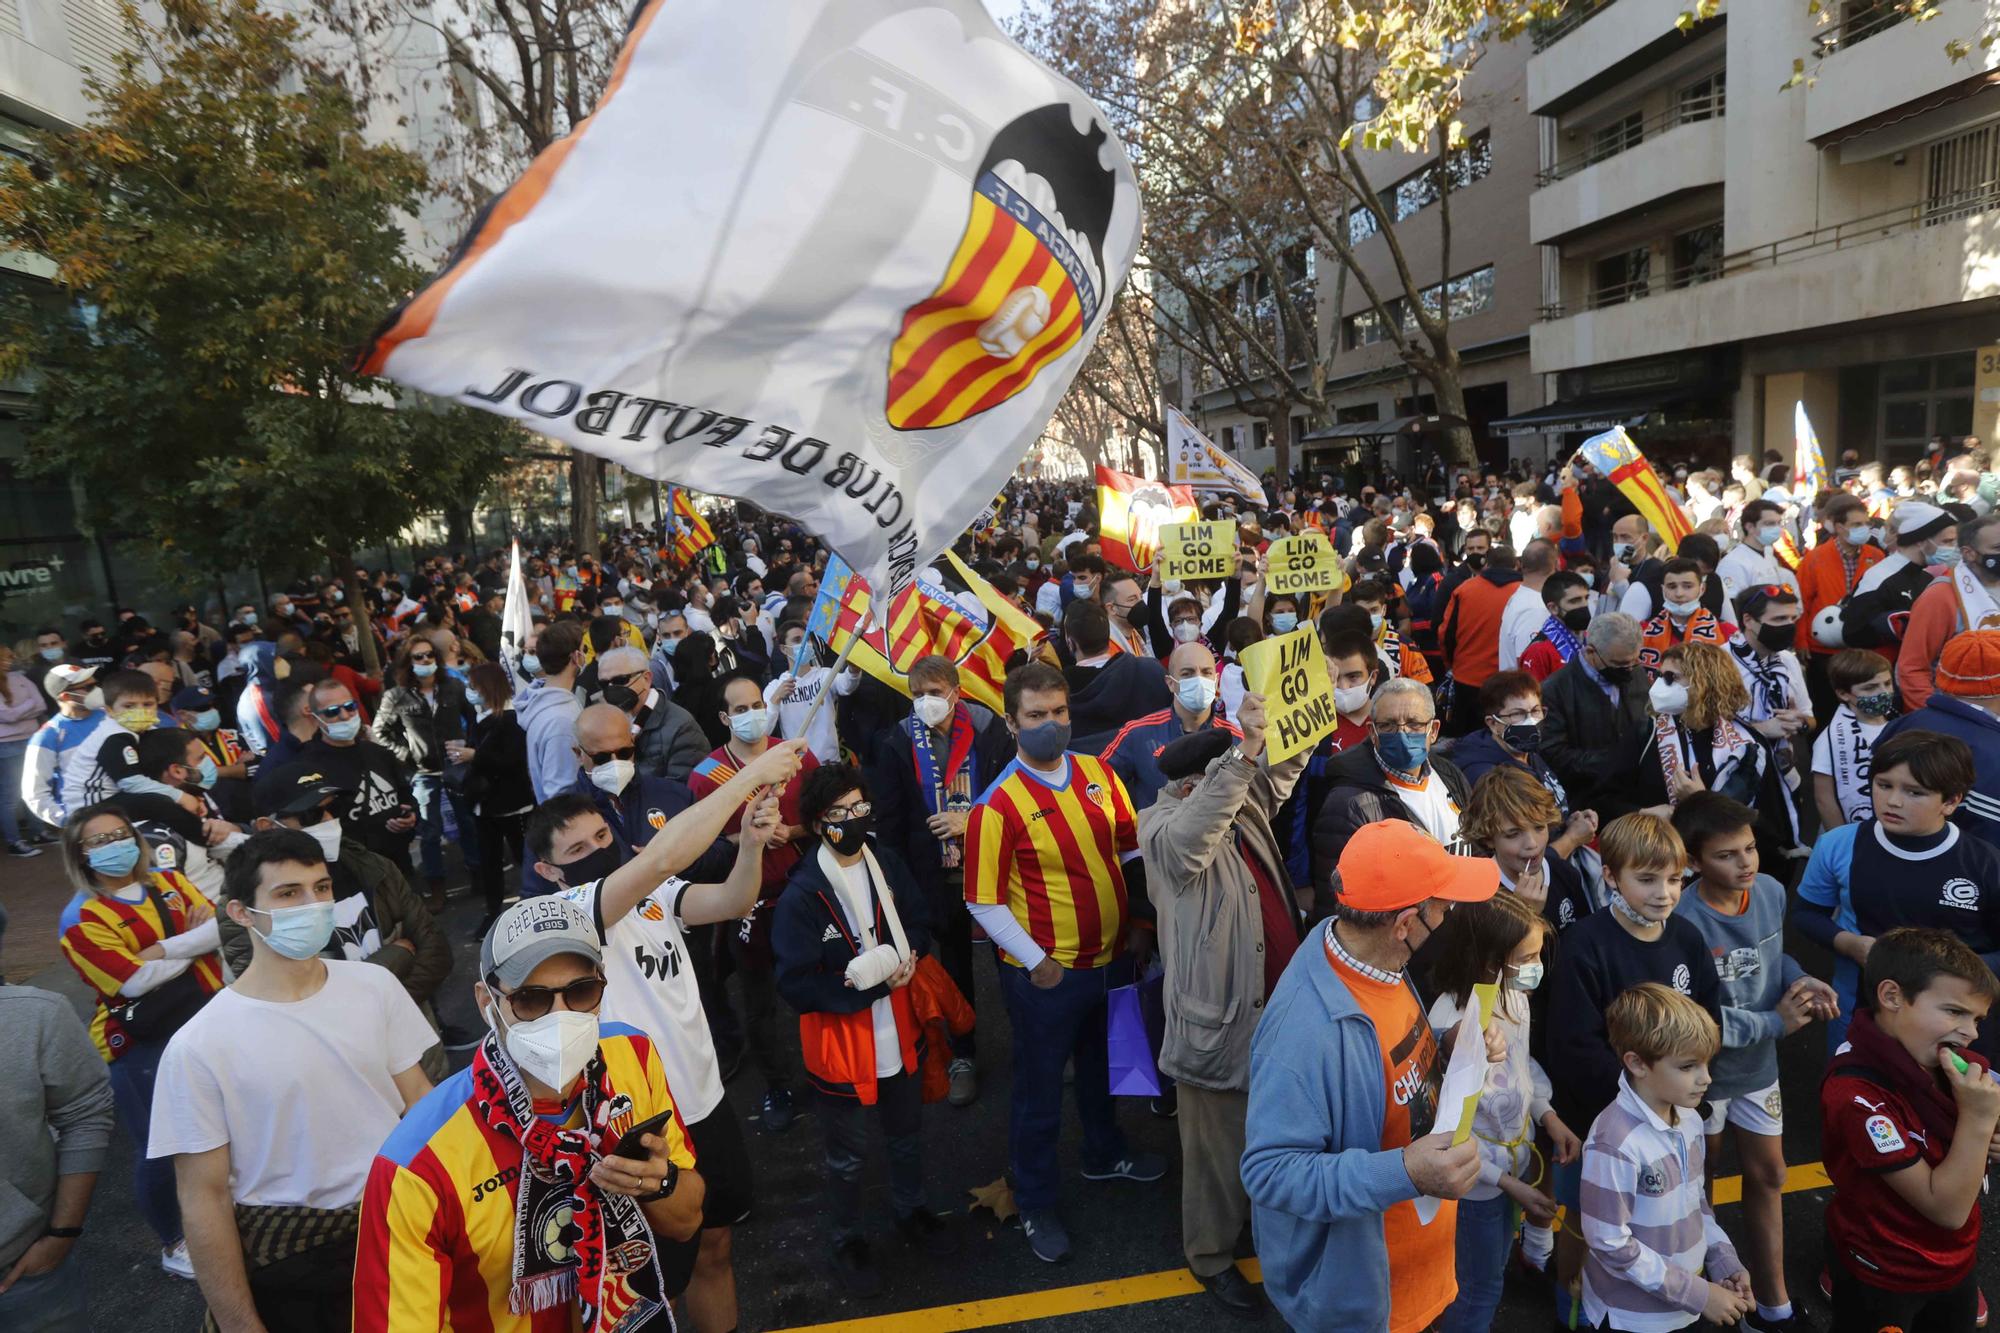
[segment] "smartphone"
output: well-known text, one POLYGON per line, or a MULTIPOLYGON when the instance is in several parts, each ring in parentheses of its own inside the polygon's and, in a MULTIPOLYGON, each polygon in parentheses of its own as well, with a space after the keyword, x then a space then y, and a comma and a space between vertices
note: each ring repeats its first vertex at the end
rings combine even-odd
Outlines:
POLYGON ((651 1151, 642 1143, 643 1136, 649 1134, 663 1136, 664 1130, 675 1114, 673 1110, 669 1109, 631 1127, 621 1136, 613 1150, 613 1154, 632 1160, 643 1160, 649 1157, 651 1151))

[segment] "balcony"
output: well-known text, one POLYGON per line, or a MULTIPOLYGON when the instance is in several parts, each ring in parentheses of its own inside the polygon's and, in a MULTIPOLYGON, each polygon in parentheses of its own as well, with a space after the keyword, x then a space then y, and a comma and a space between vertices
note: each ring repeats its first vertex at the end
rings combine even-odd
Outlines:
POLYGON ((1688 102, 1643 124, 1636 136, 1625 136, 1611 145, 1597 144, 1585 152, 1554 163, 1538 176, 1538 188, 1530 197, 1530 241, 1535 244, 1551 244, 1629 212, 1692 190, 1721 186, 1725 177, 1725 124, 1719 97, 1688 102))
POLYGON ((1971 87, 2000 67, 2000 42, 1982 50, 1980 43, 1995 7, 1983 1, 1940 5, 1933 20, 1920 23, 1902 21, 1901 11, 1885 4, 1849 5, 1841 22, 1817 33, 1818 50, 1824 54, 1805 89, 1805 136, 1816 144, 1923 99, 1936 99, 1958 84, 1971 87), (1955 62, 1946 55, 1948 44, 1963 42, 1968 54, 1955 62))
POLYGON ((1723 256, 1720 267, 1682 285, 1647 283, 1643 291, 1605 288, 1575 307, 1548 306, 1530 335, 1535 369, 1551 372, 1763 337, 1796 336, 1798 332, 2000 297, 2000 178, 1966 191, 1829 225, 1723 256))
MULTIPOLYGON (((1690 40, 1678 27, 1689 0, 1602 0, 1595 4, 1573 4, 1549 26, 1550 36, 1536 39, 1536 52, 1527 63, 1528 109, 1532 115, 1556 115, 1643 71, 1690 40)), ((1723 21, 1723 15, 1696 27, 1697 32, 1723 21)))
POLYGON ((1578 0, 1552 19, 1533 21, 1528 28, 1533 50, 1539 53, 1560 40, 1592 17, 1609 7, 1613 0, 1578 0))

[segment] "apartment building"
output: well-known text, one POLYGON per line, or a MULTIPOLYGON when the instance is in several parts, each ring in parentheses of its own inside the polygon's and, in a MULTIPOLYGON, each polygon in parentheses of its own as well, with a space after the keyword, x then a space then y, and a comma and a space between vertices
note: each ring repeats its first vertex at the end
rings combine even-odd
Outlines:
MULTIPOLYGON (((1414 272, 1427 285, 1425 300, 1449 302, 1454 342, 1464 362, 1467 415, 1483 463, 1498 469, 1516 455, 1540 461, 1546 443, 1530 437, 1511 442, 1493 430, 1493 423, 1541 406, 1541 381, 1530 364, 1529 334, 1542 301, 1539 259, 1527 236, 1529 202, 1541 163, 1538 127, 1526 109, 1529 44, 1518 41, 1487 50, 1467 81, 1462 114, 1466 144, 1449 157, 1451 234, 1448 256, 1443 241, 1435 153, 1363 152, 1361 162, 1414 272)), ((1329 366, 1330 420, 1293 420, 1294 465, 1332 472, 1351 461, 1394 469, 1413 480, 1423 472, 1441 423, 1430 387, 1409 373, 1360 282, 1342 273, 1330 254, 1300 248, 1297 282, 1312 285, 1318 312, 1318 336, 1329 366)), ((1275 461, 1268 424, 1242 413, 1228 385, 1191 374, 1179 377, 1185 410, 1223 447, 1260 473, 1275 461)), ((1346 219, 1358 266, 1380 292, 1401 290, 1376 215, 1358 208, 1346 219)), ((1170 397, 1176 376, 1167 372, 1170 397)))
POLYGON ((1791 448, 1794 403, 1803 400, 1830 457, 1838 447, 1890 462, 1915 459, 1935 436, 1993 438, 2000 412, 2000 110, 2000 48, 1981 50, 1979 36, 2000 13, 1993 0, 1945 0, 1934 21, 1912 24, 1887 0, 1830 0, 1821 24, 1800 3, 1740 0, 1684 33, 1685 0, 1595 0, 1534 32, 1526 69, 1527 107, 1540 127, 1541 167, 1529 203, 1529 238, 1542 249, 1543 308, 1530 336, 1533 371, 1547 377, 1548 406, 1498 423, 1500 431, 1565 447, 1615 421, 1629 426, 1643 445, 1722 462, 1733 451, 1791 448), (1969 54, 1954 63, 1945 48, 1961 41, 1969 54))

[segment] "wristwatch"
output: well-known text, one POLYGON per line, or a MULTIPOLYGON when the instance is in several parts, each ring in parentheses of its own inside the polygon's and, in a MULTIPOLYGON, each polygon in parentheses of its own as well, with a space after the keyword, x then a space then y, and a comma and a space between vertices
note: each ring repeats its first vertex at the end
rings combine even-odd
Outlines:
POLYGON ((639 1203, 648 1203, 666 1199, 674 1193, 677 1187, 680 1170, 677 1164, 670 1162, 665 1176, 659 1189, 647 1194, 632 1196, 639 1203))
POLYGON ((45 1228, 44 1236, 49 1238, 70 1239, 80 1238, 83 1233, 82 1225, 67 1227, 59 1227, 51 1225, 45 1228))

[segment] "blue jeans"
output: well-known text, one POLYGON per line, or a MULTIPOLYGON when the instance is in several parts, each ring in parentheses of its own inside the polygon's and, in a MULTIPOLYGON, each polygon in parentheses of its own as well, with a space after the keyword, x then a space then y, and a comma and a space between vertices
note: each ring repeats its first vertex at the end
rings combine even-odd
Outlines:
POLYGON ((1117 1126, 1109 1086, 1105 1001, 1110 988, 1130 981, 1130 965, 1122 961, 1090 970, 1065 969, 1057 986, 1046 990, 1035 987, 1024 969, 1004 962, 999 968, 1003 993, 1012 1024, 1013 1077, 1010 1106, 1010 1163, 1017 1205, 1024 1211, 1053 1208, 1059 1195, 1058 1148, 1062 1124, 1063 1070, 1074 1057, 1073 1091, 1084 1136, 1084 1161, 1087 1169, 1107 1168, 1126 1156, 1127 1142, 1117 1126))
POLYGON ((1515 1231, 1514 1203, 1504 1193, 1489 1200, 1461 1200, 1457 1206, 1456 1253, 1457 1297, 1445 1311, 1438 1326, 1439 1333, 1489 1333, 1502 1296, 1506 1263, 1515 1231))
POLYGON ((130 1042, 121 1056, 109 1064, 109 1076, 117 1112, 135 1143, 134 1193, 139 1212, 158 1237, 164 1249, 179 1243, 183 1233, 177 1198, 173 1158, 149 1159, 146 1154, 156 1073, 166 1042, 130 1042))
POLYGON ((477 838, 470 811, 466 809, 459 797, 445 789, 441 774, 419 774, 412 776, 413 797, 417 808, 418 830, 421 841, 421 871, 427 880, 435 881, 444 878, 443 843, 444 828, 443 801, 450 798, 459 831, 459 841, 468 873, 478 868, 477 838))
POLYGON ((50 1272, 20 1279, 0 1297, 0 1327, 12 1333, 71 1333, 91 1327, 85 1283, 81 1265, 72 1255, 50 1272))
POLYGON ((17 812, 20 808, 20 790, 27 739, 12 741, 0 741, 0 841, 10 844, 22 841, 22 832, 17 812))

